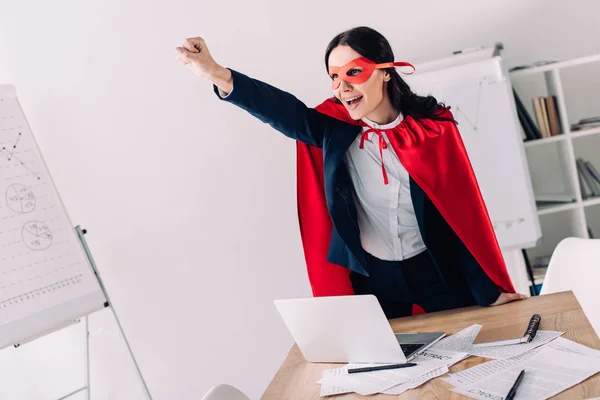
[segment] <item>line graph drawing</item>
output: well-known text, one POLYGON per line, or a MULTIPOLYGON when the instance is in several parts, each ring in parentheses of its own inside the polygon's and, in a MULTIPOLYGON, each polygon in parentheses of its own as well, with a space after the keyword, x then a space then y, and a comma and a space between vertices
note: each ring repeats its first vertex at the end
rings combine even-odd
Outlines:
POLYGON ((40 221, 29 221, 23 225, 22 232, 22 238, 25 245, 30 249, 35 251, 40 250, 45 250, 51 246, 53 239, 52 233, 49 227, 44 223, 40 221))
POLYGON ((22 134, 23 133, 19 132, 18 135, 17 139, 13 146, 12 145, 12 149, 7 149, 4 147, 3 146, 3 150, 8 151, 10 152, 7 158, 9 159, 9 162, 14 156, 14 154, 21 138, 22 134))
POLYGON ((39 176, 33 171, 16 155, 17 151, 17 147, 20 141, 20 139, 22 134, 23 133, 19 132, 14 144, 7 149, 4 145, 0 150, 0 157, 4 158, 9 162, 13 161, 18 163, 37 179, 41 181, 41 177, 39 176))
POLYGON ((12 184, 6 191, 6 204, 13 212, 21 214, 30 213, 35 209, 36 205, 36 199, 31 189, 21 184, 12 184))
MULTIPOLYGON (((42 178, 26 165, 27 163, 20 159, 17 155, 22 136, 22 130, 21 126, 14 126, 14 115, 9 115, 0 117, 0 135, 5 137, 13 131, 18 132, 17 136, 12 145, 3 145, 0 149, 0 160, 4 159, 10 163, 15 161, 38 180, 42 178)), ((0 107, 4 106, 4 99, 0 97, 0 107)))
POLYGON ((461 129, 467 127, 476 132, 482 129, 484 115, 486 114, 486 103, 489 104, 490 96, 486 91, 495 85, 504 83, 505 79, 497 79, 491 76, 486 76, 473 80, 462 80, 449 86, 444 86, 430 92, 448 106, 451 106, 455 118, 461 125, 461 129))
POLYGON ((453 91, 462 95, 461 101, 453 101, 450 99, 446 99, 448 104, 452 105, 455 110, 456 108, 457 120, 462 119, 476 132, 479 128, 482 111, 481 106, 483 101, 482 96, 485 89, 487 86, 505 82, 502 80, 497 80, 485 75, 477 83, 465 84, 460 85, 460 91, 453 91), (469 92, 475 92, 475 94, 470 96, 471 99, 469 107, 465 104, 461 108, 461 103, 464 103, 468 96, 469 92), (459 113, 462 118, 458 118, 459 113))
POLYGON ((478 127, 481 99, 481 95, 483 86, 485 79, 480 81, 477 88, 477 98, 476 102, 475 117, 473 122, 462 109, 460 106, 456 106, 457 113, 460 113, 464 118, 470 125, 472 129, 476 131, 478 127))

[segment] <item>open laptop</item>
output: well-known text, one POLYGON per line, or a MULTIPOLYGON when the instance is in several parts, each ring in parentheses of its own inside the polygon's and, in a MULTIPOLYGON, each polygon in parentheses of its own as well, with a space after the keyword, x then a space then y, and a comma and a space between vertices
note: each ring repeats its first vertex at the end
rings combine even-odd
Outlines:
POLYGON ((445 332, 411 333, 394 333, 376 297, 372 295, 323 297, 275 300, 274 303, 307 362, 338 363, 404 363, 411 360, 445 336, 445 332))

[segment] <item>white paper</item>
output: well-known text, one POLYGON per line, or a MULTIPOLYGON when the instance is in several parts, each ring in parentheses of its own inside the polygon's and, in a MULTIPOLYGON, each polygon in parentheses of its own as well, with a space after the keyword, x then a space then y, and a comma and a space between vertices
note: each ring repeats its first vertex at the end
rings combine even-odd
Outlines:
MULTIPOLYGON (((328 381, 327 377, 343 374, 346 374, 350 364, 349 364, 341 368, 323 370, 323 377, 317 383, 321 384, 320 396, 325 396, 349 393, 353 392, 353 390, 344 388, 338 385, 333 384, 329 383, 323 383, 328 381)), ((365 367, 373 364, 353 364, 353 367, 357 368, 360 367, 365 367)))
POLYGON ((445 374, 449 371, 447 366, 444 365, 433 370, 428 373, 416 378, 410 380, 402 384, 393 387, 383 392, 385 394, 390 394, 399 395, 403 393, 408 390, 413 389, 420 386, 430 380, 437 377, 441 376, 445 374))
POLYGON ((543 349, 549 348, 568 353, 573 353, 596 358, 600 358, 600 351, 596 350, 561 337, 560 337, 545 345, 513 358, 507 359, 500 359, 493 361, 487 362, 451 375, 441 379, 455 386, 465 386, 474 384, 494 374, 507 370, 516 365, 521 365, 526 361, 536 355, 543 349))
POLYGON ((356 368, 380 365, 382 364, 348 364, 345 367, 331 370, 324 370, 321 381, 322 389, 327 393, 334 391, 337 393, 342 393, 350 391, 365 395, 380 393, 388 389, 428 373, 432 370, 439 368, 430 364, 423 366, 418 365, 413 367, 374 371, 351 374, 347 372, 349 368, 356 368), (330 387, 338 387, 335 390, 330 387))
POLYGON ((538 348, 513 358, 507 359, 501 359, 480 364, 476 366, 451 375, 441 379, 455 386, 467 386, 483 380, 490 376, 504 371, 516 365, 522 365, 527 360, 537 354, 542 349, 538 348))
POLYGON ((350 393, 352 393, 352 390, 349 390, 339 386, 333 385, 327 385, 321 384, 320 395, 322 397, 341 394, 350 393))
POLYGON ((512 345, 474 348, 473 342, 483 326, 475 324, 455 334, 443 339, 431 348, 462 352, 466 352, 474 356, 480 356, 485 358, 504 359, 515 357, 547 343, 562 335, 564 332, 547 331, 539 330, 536 334, 535 338, 529 343, 524 343, 512 345))
POLYGON ((596 350, 583 345, 561 337, 560 337, 545 346, 559 350, 567 352, 574 353, 587 356, 596 358, 600 358, 600 350, 596 350))
POLYGON ((348 375, 347 372, 348 368, 355 368, 369 366, 374 364, 352 364, 341 368, 324 370, 322 379, 316 383, 321 383, 321 396, 325 396, 353 392, 363 394, 371 392, 377 388, 380 392, 399 394, 409 389, 417 387, 431 379, 448 373, 448 367, 466 358, 469 354, 442 350, 436 350, 428 349, 413 360, 418 366, 404 369, 381 371, 348 375), (394 386, 382 389, 392 381, 401 383, 394 386), (337 378, 341 375, 346 375, 346 377, 337 378), (379 372, 389 372, 383 375, 379 372), (413 377, 406 377, 407 373, 413 377))
POLYGON ((475 338, 478 334, 482 327, 482 325, 474 324, 460 331, 441 340, 430 349, 439 350, 448 350, 458 352, 463 352, 470 353, 472 349, 472 345, 475 338))
POLYGON ((447 366, 449 367, 460 361, 461 361, 469 356, 468 352, 460 352, 445 350, 429 348, 423 352, 412 361, 416 363, 421 366, 430 366, 434 367, 443 366, 447 366))
POLYGON ((531 342, 509 345, 488 347, 472 348, 468 352, 472 355, 486 358, 501 359, 508 359, 525 353, 535 348, 543 345, 561 336, 565 332, 548 331, 538 330, 535 337, 531 342))
POLYGON ((537 354, 543 349, 550 348, 566 352, 574 353, 591 357, 600 358, 600 351, 592 349, 583 345, 561 337, 560 337, 547 344, 515 357, 507 359, 501 359, 480 364, 473 367, 456 373, 441 379, 455 386, 468 386, 483 380, 494 374, 500 373, 516 365, 521 365, 526 361, 537 354))
POLYGON ((431 348, 426 350, 412 361, 422 366, 432 367, 435 368, 428 373, 410 380, 402 384, 393 387, 385 391, 386 394, 400 394, 407 390, 415 388, 436 377, 442 376, 448 372, 448 368, 458 362, 468 357, 468 353, 462 352, 455 352, 446 350, 432 349, 431 348))
POLYGON ((477 399, 496 400, 502 400, 510 389, 521 370, 526 370, 525 375, 517 391, 515 400, 526 399, 545 399, 555 395, 571 387, 600 372, 600 358, 586 356, 568 351, 570 344, 564 345, 559 342, 558 346, 545 346, 534 351, 532 357, 522 357, 526 360, 494 373, 490 373, 487 377, 472 384, 452 389, 452 391, 477 399))

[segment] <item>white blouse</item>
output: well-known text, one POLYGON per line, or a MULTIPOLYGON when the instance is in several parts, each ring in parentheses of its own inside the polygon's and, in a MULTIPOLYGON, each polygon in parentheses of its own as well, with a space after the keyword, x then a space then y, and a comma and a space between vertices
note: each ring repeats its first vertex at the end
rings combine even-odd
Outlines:
MULTIPOLYGON (((410 194, 409 175, 399 160, 385 132, 381 134, 387 145, 380 156, 379 137, 375 132, 369 132, 363 143, 363 149, 360 148, 362 134, 358 136, 346 153, 345 160, 354 188, 354 195, 356 199, 361 243, 365 251, 382 260, 396 261, 406 259, 423 252, 425 248, 418 226, 410 194), (382 158, 389 184, 383 183, 382 158)), ((403 117, 400 113, 397 119, 387 125, 379 125, 365 118, 362 120, 370 127, 383 130, 393 128, 402 122, 403 117)), ((363 132, 370 128, 364 127, 363 132)))

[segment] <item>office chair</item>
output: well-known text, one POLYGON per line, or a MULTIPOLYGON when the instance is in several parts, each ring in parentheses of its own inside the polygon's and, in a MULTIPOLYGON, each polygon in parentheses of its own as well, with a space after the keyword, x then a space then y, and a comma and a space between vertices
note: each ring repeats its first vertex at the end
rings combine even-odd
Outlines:
POLYGON ((246 395, 236 388, 232 386, 225 384, 220 384, 210 389, 207 393, 201 400, 251 400, 246 395))
POLYGON ((598 307, 598 293, 600 289, 600 239, 587 239, 571 237, 562 240, 557 246, 552 254, 542 286, 541 295, 572 290, 596 333, 600 335, 600 307, 598 307))

